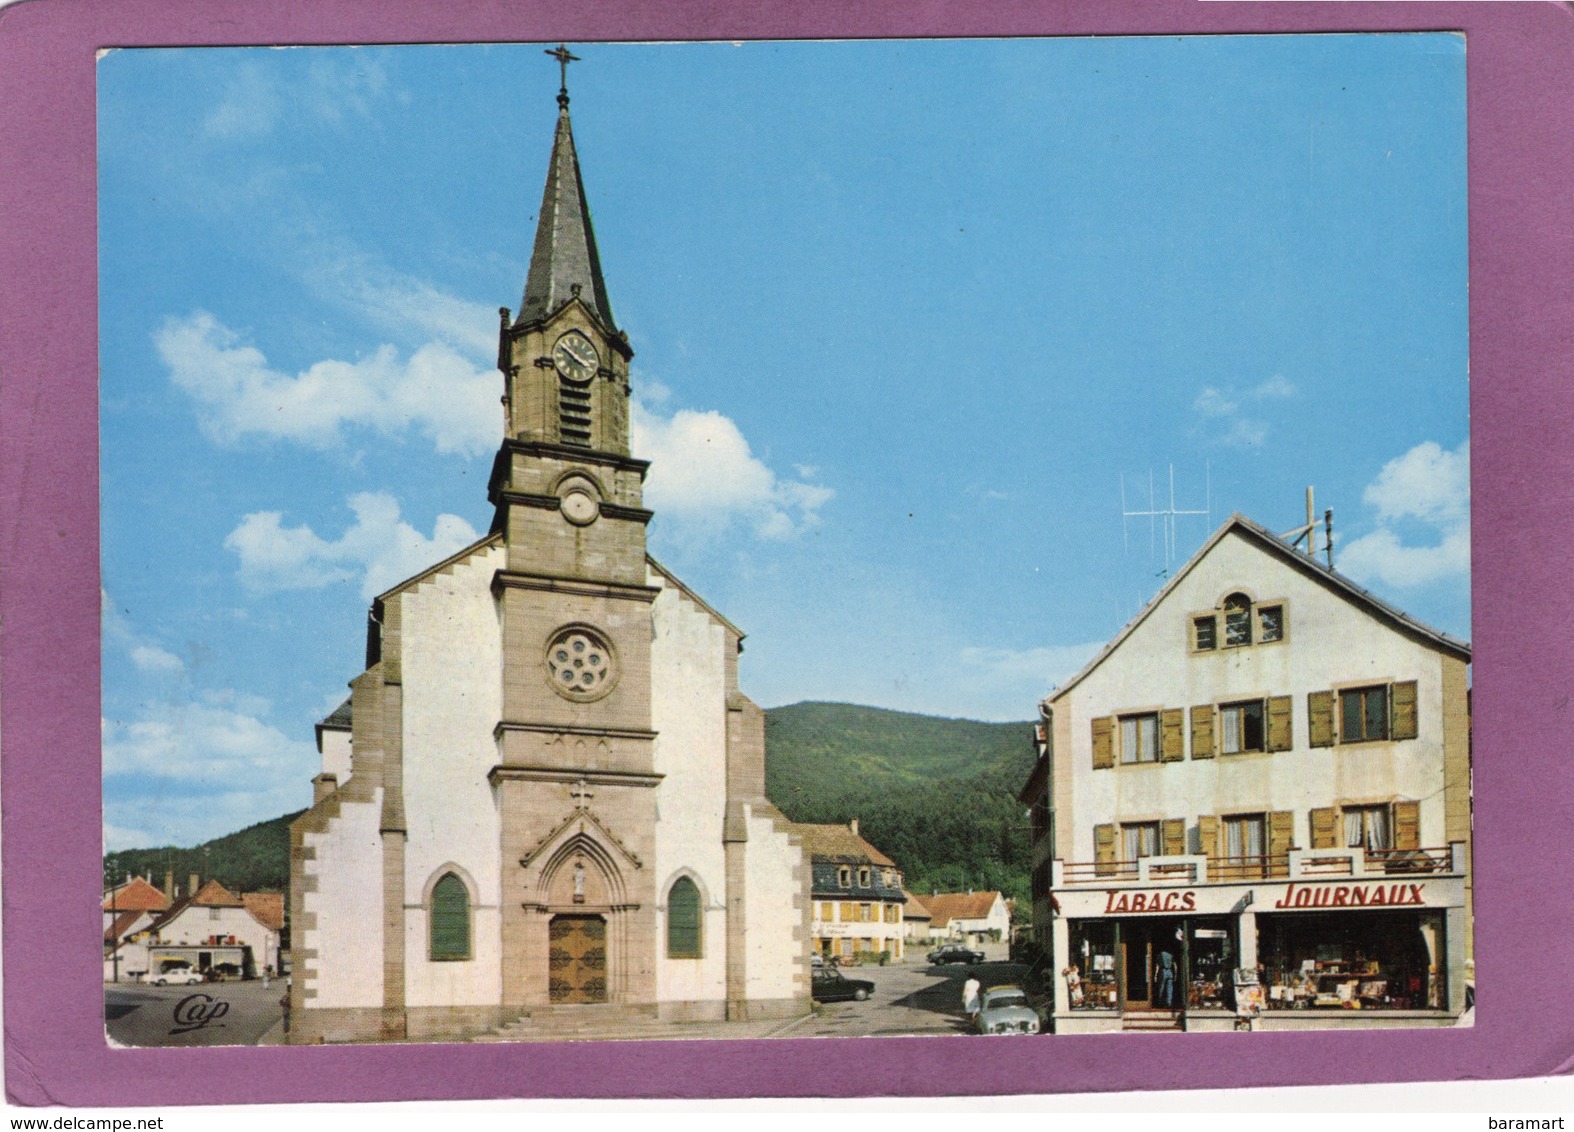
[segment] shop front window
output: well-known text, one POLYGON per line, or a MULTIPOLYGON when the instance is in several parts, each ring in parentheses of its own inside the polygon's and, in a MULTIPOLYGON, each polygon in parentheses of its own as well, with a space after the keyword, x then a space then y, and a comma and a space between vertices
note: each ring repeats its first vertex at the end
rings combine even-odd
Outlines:
POLYGON ((1200 918, 1192 922, 1192 931, 1189 946, 1190 983, 1187 1001, 1187 1009, 1233 1009, 1232 974, 1233 958, 1237 953, 1234 943, 1231 918, 1226 917, 1200 918))
POLYGON ((1113 922, 1105 920, 1074 920, 1069 922, 1069 964, 1060 974, 1067 986, 1069 1004, 1072 1010, 1117 1009, 1118 1001, 1113 922))
POLYGON ((1379 1009, 1422 1010, 1446 1008, 1443 972, 1443 925, 1441 912, 1393 912, 1330 914, 1279 914, 1259 916, 1259 953, 1264 967, 1269 1009, 1379 1009))

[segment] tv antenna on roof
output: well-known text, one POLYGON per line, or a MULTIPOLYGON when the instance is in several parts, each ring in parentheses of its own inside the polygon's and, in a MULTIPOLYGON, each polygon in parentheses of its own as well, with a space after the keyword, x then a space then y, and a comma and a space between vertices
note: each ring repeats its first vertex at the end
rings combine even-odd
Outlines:
POLYGON ((1205 515, 1211 529, 1211 462, 1205 464, 1205 509, 1178 509, 1175 504, 1175 481, 1173 463, 1169 467, 1169 505, 1161 509, 1157 504, 1152 469, 1148 472, 1149 504, 1148 510, 1133 510, 1128 507, 1123 472, 1121 476, 1121 489, 1124 549, 1129 553, 1129 532, 1127 519, 1147 516, 1150 529, 1150 555, 1156 551, 1158 542, 1162 540, 1164 559, 1163 576, 1167 581, 1177 557, 1176 519, 1180 516, 1205 515))

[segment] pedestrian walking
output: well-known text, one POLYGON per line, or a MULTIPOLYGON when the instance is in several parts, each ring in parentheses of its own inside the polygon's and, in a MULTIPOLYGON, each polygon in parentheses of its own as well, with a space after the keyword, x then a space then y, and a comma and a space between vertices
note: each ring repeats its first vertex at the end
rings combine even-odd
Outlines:
POLYGON ((971 975, 964 984, 962 994, 963 1008, 970 1021, 974 1019, 980 1010, 980 994, 981 986, 979 980, 971 975))

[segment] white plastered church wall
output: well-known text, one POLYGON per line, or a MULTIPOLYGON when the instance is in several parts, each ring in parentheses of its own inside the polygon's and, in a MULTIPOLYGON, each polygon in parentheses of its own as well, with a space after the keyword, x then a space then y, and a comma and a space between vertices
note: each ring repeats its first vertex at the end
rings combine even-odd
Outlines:
POLYGON ((796 876, 801 868, 806 876, 810 866, 800 845, 790 840, 787 830, 769 815, 748 807, 748 836, 745 875, 749 898, 746 904, 746 996, 752 1000, 782 1000, 807 993, 805 988, 795 984, 794 975, 804 969, 808 945, 804 938, 805 910, 794 898, 801 894, 807 898, 807 885, 796 876))
POLYGON ((501 714, 501 632, 490 580, 505 561, 502 546, 487 547, 402 593, 401 660, 403 687, 403 777, 407 838, 405 852, 405 944, 406 1004, 412 1007, 496 1004, 501 995, 499 817, 488 773, 498 761, 493 729, 501 714), (438 872, 453 864, 471 892, 471 954, 468 960, 431 961, 426 895, 438 872))
POLYGON ((321 737, 322 772, 334 776, 338 783, 342 783, 349 778, 352 767, 352 748, 351 733, 347 730, 323 728, 321 737))
POLYGON ((656 940, 657 999, 662 1002, 724 1002, 726 995, 726 876, 723 837, 726 791, 726 647, 724 627, 707 611, 698 607, 656 570, 649 571, 649 584, 662 588, 652 607, 653 635, 651 648, 652 726, 657 733, 654 756, 655 772, 664 776, 658 789, 655 861, 658 908, 656 940), (668 959, 666 901, 672 882, 685 873, 695 880, 702 893, 701 959, 668 959))
POLYGON ((1230 532, 1200 561, 1125 640, 1055 708, 1069 713, 1073 814, 1065 816, 1074 839, 1069 861, 1094 861, 1093 830, 1095 823, 1185 818, 1190 828, 1200 815, 1292 810, 1296 846, 1310 847, 1309 810, 1334 804, 1399 799, 1420 800, 1422 846, 1439 847, 1443 840, 1442 656, 1436 650, 1403 633, 1328 586, 1295 569, 1238 532, 1230 532), (1308 693, 1343 686, 1417 680, 1417 739, 1312 749, 1308 739, 1308 693), (1192 759, 1190 706, 1292 695, 1292 750, 1192 759), (1097 716, 1187 708, 1184 761, 1126 766, 1117 761, 1114 769, 1092 770, 1090 720, 1097 716), (1204 655, 1190 652, 1190 615, 1214 609, 1232 592, 1244 592, 1255 601, 1284 601, 1287 629, 1285 642, 1218 649, 1204 655))
POLYGON ((379 787, 369 803, 345 802, 324 833, 306 833, 303 844, 315 854, 301 865, 306 878, 316 877, 316 890, 303 893, 303 912, 315 917, 315 927, 296 926, 291 946, 321 956, 332 956, 332 962, 316 962, 310 989, 316 991, 307 1008, 379 1007, 383 1000, 383 967, 381 847, 380 824, 383 791, 379 787))

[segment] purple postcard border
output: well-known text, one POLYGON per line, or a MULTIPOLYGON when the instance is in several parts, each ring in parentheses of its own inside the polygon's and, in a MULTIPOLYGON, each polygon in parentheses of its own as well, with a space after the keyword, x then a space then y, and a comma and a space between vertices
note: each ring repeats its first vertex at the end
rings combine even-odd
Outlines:
POLYGON ((81 1106, 502 1097, 856 1096, 1091 1091, 1494 1078, 1565 1073, 1574 1052, 1574 902, 1568 898, 1573 761, 1567 755, 1574 620, 1567 570, 1574 435, 1574 263, 1567 192, 1574 179, 1574 13, 1564 4, 1202 4, 1165 0, 1096 5, 1005 0, 971 9, 883 0, 860 4, 615 4, 324 0, 309 5, 183 0, 24 0, 0 11, 0 427, 0 687, 2 694, 5 1084, 11 1102, 81 1106), (1002 1044, 935 1038, 686 1043, 121 1050, 104 1045, 99 956, 80 941, 98 939, 100 791, 95 144, 95 50, 113 46, 1153 34, 1454 30, 1468 35, 1470 223, 1476 792, 1476 953, 1484 1000, 1474 1029, 1313 1033, 1085 1036, 1002 1044))

